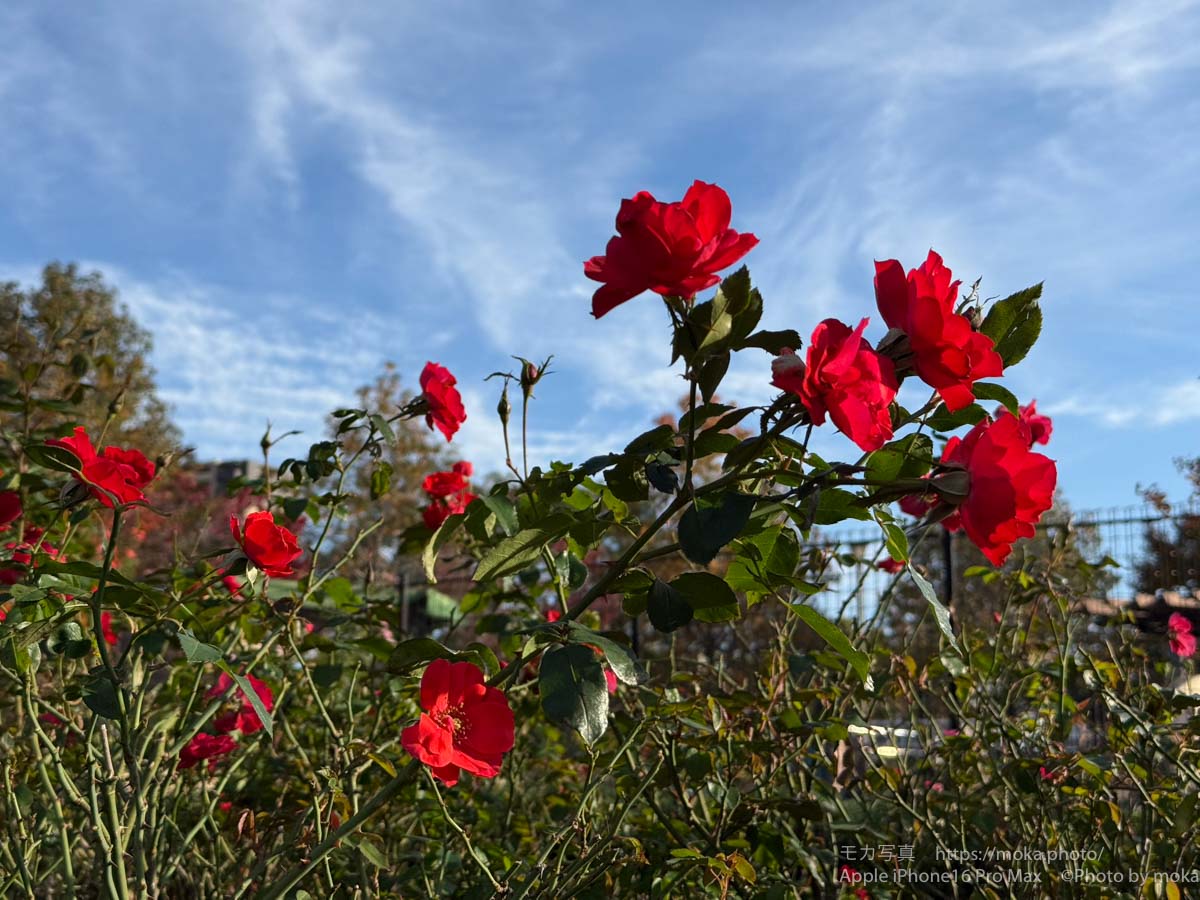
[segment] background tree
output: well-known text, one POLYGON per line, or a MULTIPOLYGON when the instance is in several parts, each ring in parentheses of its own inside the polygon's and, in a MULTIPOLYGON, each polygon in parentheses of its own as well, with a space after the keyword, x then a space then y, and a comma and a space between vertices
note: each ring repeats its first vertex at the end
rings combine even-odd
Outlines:
MULTIPOLYGON (((1173 516, 1170 524, 1151 523, 1146 528, 1144 557, 1136 569, 1136 586, 1139 591, 1152 593, 1160 589, 1200 589, 1200 514, 1193 509, 1175 509, 1162 491, 1152 487, 1141 491, 1144 499, 1165 514, 1173 516)), ((1192 502, 1200 500, 1200 457, 1177 460, 1176 464, 1192 484, 1192 502)))
POLYGON ((81 276, 75 264, 50 263, 43 269, 41 285, 24 288, 14 281, 0 285, 0 375, 3 400, 0 404, 0 434, 9 445, 26 442, 33 434, 53 426, 62 427, 64 413, 95 437, 103 434, 106 442, 139 447, 151 458, 174 448, 181 436, 170 419, 168 407, 157 395, 153 369, 148 362, 152 338, 118 301, 117 294, 98 271, 81 276))

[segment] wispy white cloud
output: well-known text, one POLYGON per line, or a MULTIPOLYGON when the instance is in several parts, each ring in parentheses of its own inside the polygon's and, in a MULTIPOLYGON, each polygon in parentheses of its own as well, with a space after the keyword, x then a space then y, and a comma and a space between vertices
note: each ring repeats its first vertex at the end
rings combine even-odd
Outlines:
POLYGON ((1069 397, 1046 404, 1043 409, 1047 414, 1061 416, 1076 416, 1099 422, 1110 428, 1162 428, 1200 419, 1200 378, 1192 377, 1167 384, 1142 385, 1140 390, 1135 385, 1126 385, 1114 392, 1105 392, 1104 399, 1098 399, 1094 394, 1069 397))

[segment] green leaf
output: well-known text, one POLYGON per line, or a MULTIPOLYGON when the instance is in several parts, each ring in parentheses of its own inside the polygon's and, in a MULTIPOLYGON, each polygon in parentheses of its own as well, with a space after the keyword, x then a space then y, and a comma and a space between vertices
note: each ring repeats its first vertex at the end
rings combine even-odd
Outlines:
POLYGON ((222 653, 219 648, 200 641, 186 629, 180 629, 177 636, 182 649, 188 661, 192 663, 198 663, 217 662, 222 660, 222 653))
POLYGON ((403 641, 394 648, 387 662, 387 669, 392 674, 404 674, 422 665, 439 658, 449 659, 454 658, 455 653, 433 639, 422 637, 403 641))
POLYGON ((991 306, 979 330, 998 344, 1017 324, 1021 317, 1031 304, 1037 304, 1043 289, 1043 283, 1039 283, 1015 293, 991 306))
POLYGON ((544 520, 539 527, 524 529, 511 537, 506 538, 494 547, 488 550, 480 560, 472 576, 473 581, 482 582, 498 578, 517 572, 535 562, 546 544, 562 536, 573 524, 573 517, 564 513, 556 513, 544 520))
POLYGON ((739 535, 749 519, 754 507, 755 496, 729 492, 713 498, 700 498, 682 515, 678 528, 678 539, 684 555, 694 563, 705 565, 715 558, 722 548, 739 535))
POLYGON ((605 485, 614 496, 625 502, 636 502, 645 501, 648 497, 648 481, 644 465, 633 459, 625 459, 616 466, 604 473, 605 485))
POLYGON ((384 416, 377 414, 372 414, 369 419, 375 429, 388 444, 395 444, 396 440, 394 432, 390 424, 384 416))
POLYGON ((901 439, 889 443, 870 454, 866 462, 866 477, 873 484, 886 484, 901 478, 915 478, 920 477, 929 471, 933 462, 933 442, 927 434, 913 433, 901 439))
POLYGON ((391 464, 385 461, 378 461, 371 473, 369 492, 372 500, 376 500, 388 493, 390 489, 393 470, 391 464))
POLYGON ((731 357, 730 352, 726 350, 711 357, 702 365, 697 376, 697 381, 701 396, 705 403, 710 402, 728 369, 731 357))
POLYGON ((654 628, 660 632, 669 633, 691 622, 694 616, 694 609, 675 589, 666 583, 656 579, 649 589, 646 608, 649 619, 654 628))
POLYGON ((297 497, 284 500, 281 506, 286 520, 291 521, 295 521, 305 514, 309 501, 309 497, 297 497))
POLYGON ((678 477, 675 471, 671 466, 660 463, 649 463, 645 470, 648 482, 658 491, 665 494, 674 494, 678 488, 678 477))
POLYGON ((544 713, 552 720, 564 723, 575 729, 587 744, 593 745, 607 730, 609 694, 603 669, 594 652, 589 647, 573 644, 552 649, 545 654, 539 667, 539 689, 544 713))
POLYGON ((92 643, 90 639, 84 635, 82 628, 78 622, 68 622, 58 626, 47 640, 47 650, 52 654, 65 656, 74 659, 86 657, 91 651, 92 643))
POLYGON ((429 584, 436 584, 435 570, 437 555, 440 550, 450 539, 461 525, 464 519, 464 514, 455 514, 448 517, 434 532, 424 547, 422 554, 422 562, 425 576, 429 584))
POLYGON ((234 671, 225 663, 221 663, 221 667, 233 679, 253 708, 268 736, 273 738, 273 718, 272 713, 268 711, 247 677, 234 671))
POLYGON ((572 642, 596 647, 602 651, 610 667, 619 680, 626 684, 635 685, 645 680, 646 676, 629 649, 604 635, 587 628, 574 621, 570 621, 568 626, 572 642))
POLYGON ((1022 360, 1039 336, 1042 324, 1042 314, 1039 302, 1043 285, 1039 283, 1016 293, 992 306, 979 330, 993 340, 1006 368, 1016 364, 1022 360))
POLYGON ((867 654, 853 647, 845 633, 836 625, 812 607, 804 604, 787 604, 791 610, 795 613, 839 655, 846 659, 868 690, 873 690, 873 681, 869 672, 870 662, 867 654))
POLYGON ((941 603, 929 582, 909 564, 908 569, 914 581, 922 595, 930 605, 934 613, 937 625, 952 647, 961 652, 956 641, 951 625, 949 609, 941 603))
POLYGON ((1015 416, 1019 416, 1019 402, 1015 395, 1005 388, 998 384, 981 382, 973 385, 972 390, 977 400, 991 400, 999 402, 1015 416))
POLYGON ((1040 306, 1033 305, 1023 320, 998 344, 996 348, 1004 363, 1006 369, 1022 361, 1039 337, 1042 327, 1043 317, 1040 306))
POLYGON ((728 621, 737 618, 740 612, 736 595, 731 587, 720 577, 708 572, 688 572, 680 575, 671 581, 670 588, 679 594, 692 609, 697 620, 708 622, 728 621))
POLYGON ((638 455, 651 453, 663 450, 671 446, 674 442, 675 430, 671 424, 662 424, 634 438, 626 447, 624 452, 627 454, 638 455))
POLYGON ((930 428, 938 432, 949 432, 965 425, 974 425, 987 417, 986 411, 978 404, 973 403, 957 411, 951 413, 944 404, 939 405, 926 421, 930 428))
POLYGON ((818 525, 830 525, 849 519, 870 520, 870 514, 860 506, 860 497, 852 492, 839 488, 824 488, 819 491, 812 522, 818 525))
POLYGON ((723 280, 720 285, 718 291, 724 299, 726 309, 735 317, 743 313, 752 302, 751 287, 751 280, 748 267, 744 265, 723 280))
POLYGON ((506 536, 512 536, 520 529, 516 509, 506 496, 489 494, 479 498, 484 505, 495 515, 496 519, 506 536))
POLYGON ((909 557, 909 547, 906 533, 901 527, 893 523, 882 523, 886 541, 886 549, 891 558, 905 563, 909 557))
POLYGON ((778 355, 785 349, 799 350, 803 343, 798 331, 790 329, 773 331, 764 330, 753 333, 741 341, 739 349, 752 347, 765 350, 774 355, 778 355))
POLYGON ((28 459, 38 465, 51 470, 75 474, 79 474, 81 464, 79 459, 70 451, 63 448, 42 443, 38 443, 25 446, 25 454, 28 459))
POLYGON ((389 864, 385 856, 372 840, 360 835, 357 839, 357 848, 366 861, 377 868, 382 869, 387 869, 389 864))
POLYGON ((83 699, 85 703, 96 715, 115 720, 120 718, 120 706, 114 685, 106 674, 93 674, 84 679, 81 686, 83 699))

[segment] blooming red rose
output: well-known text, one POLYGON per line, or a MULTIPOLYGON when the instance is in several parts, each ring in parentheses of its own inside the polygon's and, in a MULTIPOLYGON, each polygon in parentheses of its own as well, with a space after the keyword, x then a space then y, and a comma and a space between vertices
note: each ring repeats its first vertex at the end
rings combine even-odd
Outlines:
POLYGON ((0 530, 5 530, 15 521, 21 517, 23 510, 19 493, 14 491, 0 492, 0 530))
POLYGON ((423 482, 423 490, 432 497, 432 502, 423 511, 423 521, 427 528, 435 531, 450 515, 464 513, 469 504, 478 497, 470 492, 468 479, 473 471, 473 466, 468 462, 463 461, 454 464, 451 471, 437 472, 426 477, 423 482))
POLYGON ((1189 619, 1176 611, 1169 617, 1168 622, 1169 645, 1172 652, 1181 657, 1190 657, 1195 654, 1197 647, 1197 639, 1193 632, 1192 625, 1189 619))
MULTIPOLYGON (((238 710, 225 713, 217 717, 214 722, 215 729, 223 734, 236 730, 245 735, 254 734, 263 728, 260 717, 242 688, 238 687, 235 696, 240 699, 240 706, 238 710)), ((273 710, 273 693, 266 683, 252 675, 246 675, 248 680, 265 709, 269 712, 273 710)), ((212 700, 225 694, 235 683, 227 673, 222 672, 216 683, 206 694, 206 699, 212 700)))
POLYGON ((418 722, 402 731, 401 743, 405 750, 430 768, 433 775, 448 786, 456 785, 461 769, 485 778, 495 777, 500 771, 504 755, 514 745, 514 718, 505 693, 485 685, 482 670, 468 662, 451 663, 443 658, 429 663, 421 680, 420 701, 423 711, 418 722))
POLYGON ((197 734, 180 752, 178 767, 179 771, 190 768, 202 761, 208 760, 210 770, 215 768, 217 758, 231 753, 237 746, 236 740, 227 734, 217 735, 212 735, 203 732, 197 734))
POLYGON ((974 401, 973 383, 983 378, 1002 375, 1003 363, 991 338, 974 330, 967 318, 955 312, 959 284, 938 254, 930 250, 927 260, 919 269, 911 270, 906 277, 900 263, 894 259, 876 263, 875 287, 878 306, 888 326, 903 332, 908 336, 916 372, 925 382, 938 391, 947 408, 952 411, 964 408, 974 401))
POLYGON ((46 444, 67 450, 76 456, 80 464, 79 480, 89 488, 92 495, 104 506, 112 508, 114 496, 121 505, 145 499, 143 490, 156 475, 156 466, 138 450, 108 446, 97 452, 83 427, 76 427, 72 437, 47 440, 46 444))
POLYGON ((433 472, 423 480, 422 486, 424 491, 432 497, 436 498, 445 497, 466 490, 469 485, 468 480, 459 471, 433 472))
POLYGON ((456 379, 445 367, 433 362, 428 362, 418 379, 422 390, 422 397, 427 407, 426 421, 430 429, 437 427, 449 442, 466 419, 466 412, 459 392, 456 387, 456 379))
POLYGON ((802 378, 797 379, 798 369, 785 354, 783 365, 773 365, 776 385, 797 394, 809 413, 814 426, 823 424, 827 413, 841 431, 864 451, 875 451, 893 436, 890 407, 898 388, 893 362, 877 353, 862 336, 869 320, 864 318, 853 332, 845 323, 831 318, 819 323, 813 333, 802 378))
POLYGON ((251 512, 245 519, 244 534, 239 528, 237 516, 230 516, 230 528, 234 538, 251 563, 268 576, 285 576, 293 574, 292 564, 301 553, 296 536, 286 528, 276 524, 273 515, 267 511, 251 512))
POLYGON ((1038 413, 1038 404, 1037 400, 1031 400, 1026 406, 1017 408, 1020 415, 1021 422, 1030 432, 1030 446, 1037 444, 1050 444, 1050 434, 1054 429, 1054 422, 1050 421, 1050 416, 1038 413))
POLYGON ((953 437, 947 442, 942 459, 943 463, 965 468, 970 478, 967 494, 957 511, 961 527, 993 565, 1003 565, 1015 540, 1035 535, 1035 525, 1052 504, 1057 475, 1055 463, 1044 455, 1031 452, 1027 434, 1016 417, 1007 414, 995 420, 983 419, 963 438, 953 437))
POLYGON ((728 194, 718 186, 696 180, 680 202, 661 203, 645 190, 622 202, 616 221, 617 236, 610 239, 604 256, 593 257, 584 264, 584 273, 588 278, 604 283, 593 295, 592 312, 596 319, 646 290, 688 298, 720 281, 718 272, 738 261, 759 242, 753 234, 740 234, 730 228, 731 206, 728 194))

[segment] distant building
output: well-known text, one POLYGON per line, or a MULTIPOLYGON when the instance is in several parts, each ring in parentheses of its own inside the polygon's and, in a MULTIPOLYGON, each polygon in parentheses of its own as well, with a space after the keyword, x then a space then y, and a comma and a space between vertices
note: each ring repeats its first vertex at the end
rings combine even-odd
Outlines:
POLYGON ((240 478, 251 479, 260 477, 263 472, 262 462, 247 460, 229 460, 227 461, 210 461, 196 462, 188 466, 188 472, 194 476, 200 484, 207 486, 213 496, 226 495, 228 486, 235 480, 240 478))

